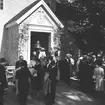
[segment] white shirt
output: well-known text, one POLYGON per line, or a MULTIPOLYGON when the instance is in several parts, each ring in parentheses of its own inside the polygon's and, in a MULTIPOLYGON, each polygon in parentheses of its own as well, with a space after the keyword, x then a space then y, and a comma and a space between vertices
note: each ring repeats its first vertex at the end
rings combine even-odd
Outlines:
POLYGON ((70 58, 71 64, 74 65, 74 59, 72 58, 70 58))
POLYGON ((42 58, 46 57, 46 55, 45 51, 41 51, 39 54, 39 59, 42 58))

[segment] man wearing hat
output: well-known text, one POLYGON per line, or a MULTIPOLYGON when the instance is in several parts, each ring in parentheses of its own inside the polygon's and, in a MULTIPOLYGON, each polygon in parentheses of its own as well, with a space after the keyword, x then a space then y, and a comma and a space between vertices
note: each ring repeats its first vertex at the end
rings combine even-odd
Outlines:
POLYGON ((41 48, 40 41, 37 41, 35 45, 34 44, 34 49, 33 53, 34 59, 35 61, 39 56, 39 55, 41 48))

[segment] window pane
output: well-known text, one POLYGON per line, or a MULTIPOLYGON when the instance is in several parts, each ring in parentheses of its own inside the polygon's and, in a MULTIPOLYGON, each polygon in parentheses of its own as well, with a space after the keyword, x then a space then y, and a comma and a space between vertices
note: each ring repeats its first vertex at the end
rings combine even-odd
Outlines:
POLYGON ((3 9, 3 0, 0 0, 0 9, 3 9))

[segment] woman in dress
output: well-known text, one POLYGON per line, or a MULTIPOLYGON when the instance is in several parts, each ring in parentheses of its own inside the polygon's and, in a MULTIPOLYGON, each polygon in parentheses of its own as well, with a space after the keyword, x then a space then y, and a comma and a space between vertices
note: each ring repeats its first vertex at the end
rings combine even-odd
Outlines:
POLYGON ((104 86, 103 82, 104 74, 104 69, 101 67, 102 63, 103 62, 97 62, 96 69, 95 67, 94 73, 94 77, 96 81, 95 86, 96 91, 104 91, 104 86))
POLYGON ((50 59, 51 60, 49 66, 48 67, 49 71, 48 69, 49 73, 49 75, 47 80, 48 84, 47 92, 47 96, 46 99, 47 97, 46 101, 46 105, 53 105, 55 100, 56 88, 56 84, 57 70, 57 66, 56 62, 53 58, 52 56, 50 59))

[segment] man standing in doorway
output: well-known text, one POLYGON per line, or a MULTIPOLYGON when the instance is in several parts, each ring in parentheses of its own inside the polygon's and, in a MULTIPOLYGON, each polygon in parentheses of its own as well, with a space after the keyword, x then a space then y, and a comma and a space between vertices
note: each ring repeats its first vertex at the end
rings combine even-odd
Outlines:
POLYGON ((36 60, 39 56, 39 55, 41 48, 40 41, 37 41, 35 45, 34 44, 34 49, 33 53, 34 57, 33 59, 36 60))
POLYGON ((33 53, 35 61, 37 59, 42 59, 40 58, 44 59, 46 56, 45 48, 41 47, 40 42, 38 40, 37 42, 34 46, 34 52, 33 53))

